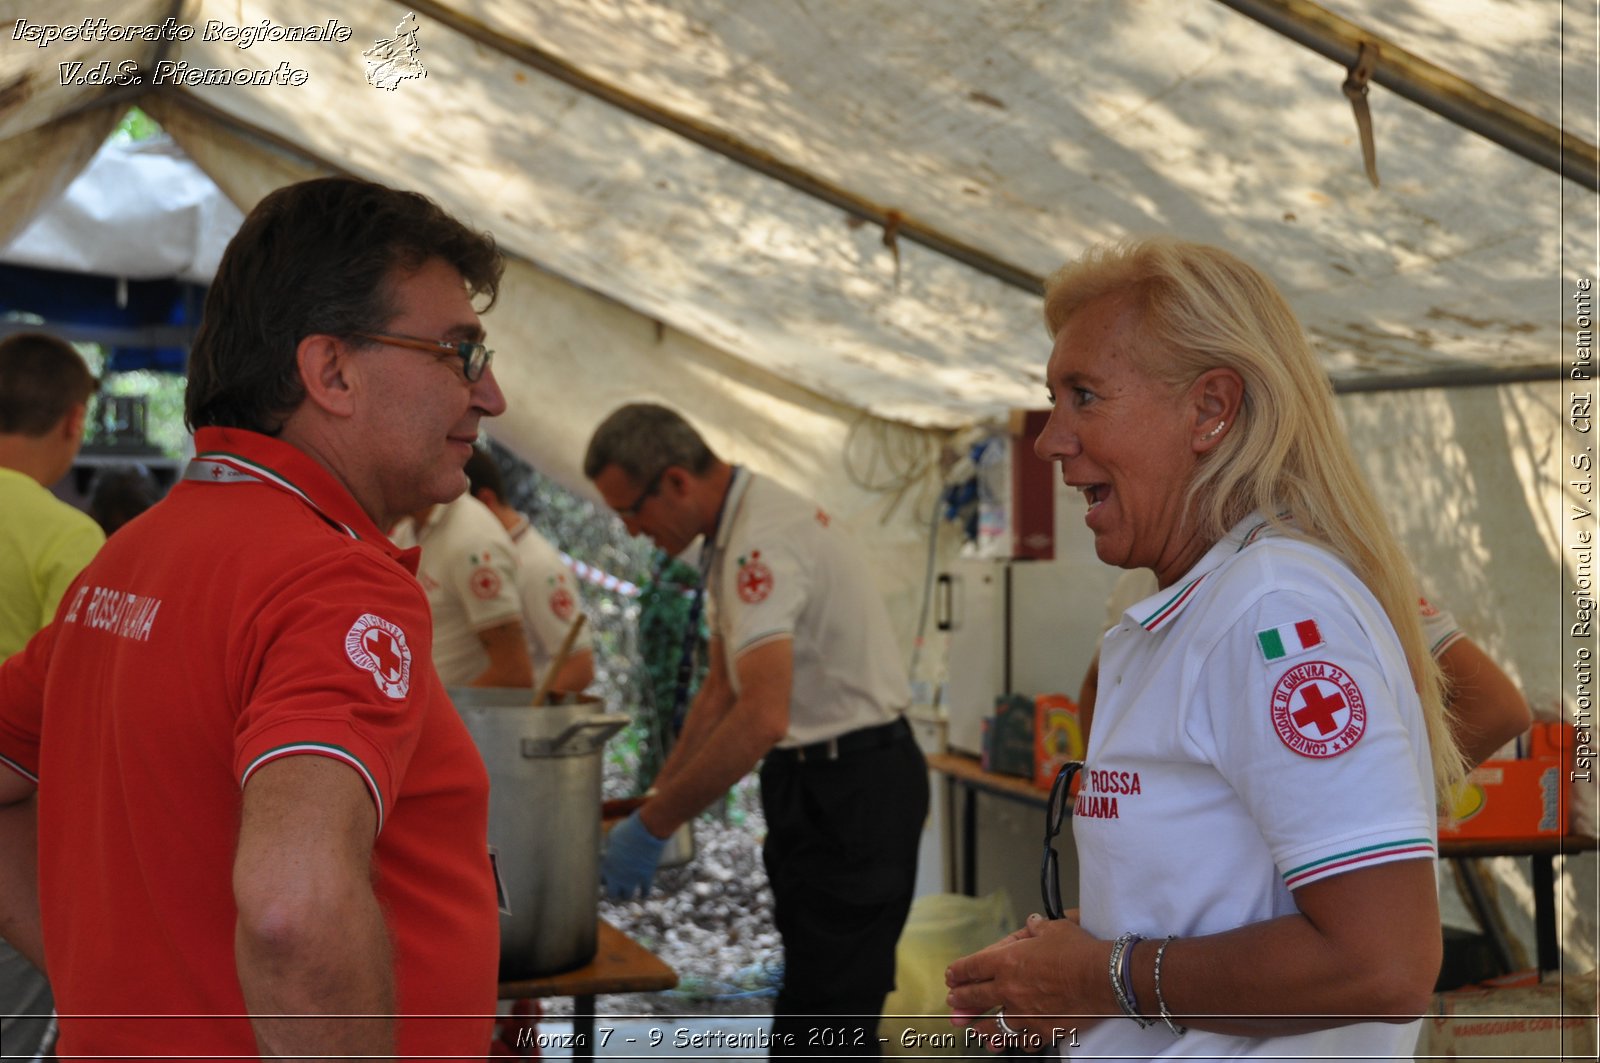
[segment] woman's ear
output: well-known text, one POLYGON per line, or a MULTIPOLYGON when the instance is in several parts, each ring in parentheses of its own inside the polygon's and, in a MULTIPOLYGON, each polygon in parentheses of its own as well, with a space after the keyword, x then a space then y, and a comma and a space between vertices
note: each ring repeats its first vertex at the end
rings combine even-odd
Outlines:
POLYGON ((1225 366, 1208 370, 1197 378, 1190 390, 1195 416, 1192 444, 1195 453, 1207 453, 1220 443, 1236 420, 1242 405, 1245 382, 1236 370, 1225 366))
POLYGON ((324 334, 312 334, 301 339, 296 350, 297 366, 308 400, 329 413, 347 417, 353 410, 353 394, 350 376, 352 365, 350 348, 336 337, 324 334))

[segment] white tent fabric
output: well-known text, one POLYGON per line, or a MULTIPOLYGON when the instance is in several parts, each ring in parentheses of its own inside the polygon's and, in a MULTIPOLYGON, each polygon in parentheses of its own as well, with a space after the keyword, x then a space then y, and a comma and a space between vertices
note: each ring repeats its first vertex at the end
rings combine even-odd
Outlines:
MULTIPOLYGON (((496 236, 513 258, 500 304, 485 319, 512 408, 493 433, 569 487, 586 490, 578 465, 590 428, 618 402, 655 397, 682 407, 721 451, 816 495, 871 541, 907 641, 921 605, 923 547, 950 433, 1000 421, 1009 408, 1041 405, 1046 341, 1032 284, 1094 242, 1157 231, 1222 244, 1263 267, 1282 283, 1334 378, 1349 389, 1432 381, 1441 388, 1342 399, 1354 439, 1426 580, 1521 683, 1543 716, 1572 712, 1558 605, 1578 591, 1574 554, 1563 545, 1572 505, 1588 506, 1564 464, 1587 443, 1568 416, 1559 371, 1577 341, 1573 280, 1600 274, 1594 194, 1378 86, 1370 94, 1380 189, 1367 183, 1342 69, 1215 0, 363 0, 332 6, 304 0, 144 0, 37 4, 0 0, 0 244, 13 239, 69 186, 127 104, 144 107, 241 210, 286 181, 340 171, 417 189, 496 236), (187 40, 44 39, 99 17, 112 30, 164 24, 191 32, 187 40), (373 63, 395 52, 400 23, 415 27, 415 76, 379 88, 373 63), (332 26, 344 40, 271 40, 282 28, 332 26), (206 84, 241 72, 272 84, 206 84), (126 65, 139 81, 94 83, 126 65)), ((1595 140, 1597 7, 1593 0, 1327 0, 1324 7, 1540 118, 1595 140)), ((1594 918, 1581 912, 1569 927, 1571 954, 1593 965, 1594 918)), ((1090 579, 1064 613, 1092 616, 1105 587, 1090 579)), ((1574 897, 1594 901, 1593 863, 1574 897)))

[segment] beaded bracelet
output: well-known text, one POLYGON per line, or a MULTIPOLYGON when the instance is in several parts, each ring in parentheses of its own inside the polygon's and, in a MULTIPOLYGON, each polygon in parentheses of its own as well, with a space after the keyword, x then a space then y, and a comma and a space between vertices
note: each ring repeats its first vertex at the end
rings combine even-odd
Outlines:
POLYGON ((1161 986, 1161 973, 1164 954, 1169 944, 1174 940, 1176 936, 1167 936, 1156 951, 1154 962, 1154 984, 1159 1016, 1174 1037, 1180 1037, 1188 1031, 1186 1027, 1176 1023, 1164 999, 1161 986))
POLYGON ((1128 968, 1131 961, 1132 946, 1138 942, 1144 940, 1143 936, 1130 931, 1119 936, 1114 943, 1109 962, 1109 975, 1114 994, 1123 1012, 1141 1028, 1151 1026, 1155 1020, 1145 1019, 1139 1012, 1129 979, 1128 968))

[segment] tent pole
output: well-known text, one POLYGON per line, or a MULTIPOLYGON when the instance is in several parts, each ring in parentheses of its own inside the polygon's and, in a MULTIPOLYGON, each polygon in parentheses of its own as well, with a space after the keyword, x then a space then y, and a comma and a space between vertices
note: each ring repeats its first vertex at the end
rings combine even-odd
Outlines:
POLYGON ((411 0, 406 6, 425 17, 445 25, 466 38, 527 65, 567 85, 678 135, 856 217, 884 228, 888 240, 903 237, 1013 287, 1038 296, 1044 291, 1044 277, 992 254, 890 207, 878 203, 737 139, 726 132, 677 113, 584 72, 563 59, 526 42, 510 38, 444 4, 428 0, 411 0))
POLYGON ((1371 80, 1425 108, 1591 190, 1600 190, 1600 153, 1594 145, 1484 91, 1477 86, 1381 38, 1307 0, 1219 0, 1227 6, 1348 69, 1355 66, 1362 41, 1377 45, 1378 54, 1371 80))

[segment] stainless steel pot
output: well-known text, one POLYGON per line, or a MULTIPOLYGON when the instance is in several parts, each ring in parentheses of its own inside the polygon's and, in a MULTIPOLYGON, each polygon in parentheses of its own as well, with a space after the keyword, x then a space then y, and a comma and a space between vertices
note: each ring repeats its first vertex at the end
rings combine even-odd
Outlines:
POLYGON ((484 759, 490 778, 489 844, 493 847, 510 914, 501 914, 500 981, 538 977, 578 967, 592 959, 597 948, 600 825, 601 753, 607 740, 630 721, 626 715, 606 715, 598 698, 566 695, 561 704, 532 707, 530 690, 519 688, 450 688, 449 693, 484 759))

